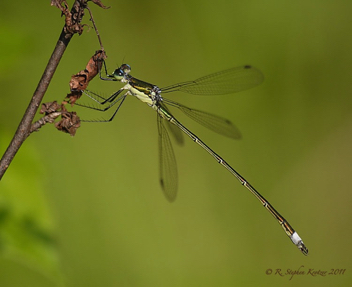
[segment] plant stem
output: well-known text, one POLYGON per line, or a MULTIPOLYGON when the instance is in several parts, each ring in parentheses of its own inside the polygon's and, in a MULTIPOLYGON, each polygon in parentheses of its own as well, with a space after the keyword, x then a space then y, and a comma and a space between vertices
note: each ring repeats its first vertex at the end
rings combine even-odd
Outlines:
MULTIPOLYGON (((0 181, 14 157, 21 146, 31 132, 31 125, 35 115, 53 76, 66 48, 74 34, 68 30, 65 26, 61 33, 53 52, 50 58, 42 76, 32 97, 30 102, 20 123, 14 136, 0 161, 0 181)), ((73 14, 79 12, 79 15, 84 15, 83 11, 86 6, 86 0, 76 0, 71 11, 73 16, 73 14)), ((74 20, 78 25, 81 20, 81 17, 74 20)))

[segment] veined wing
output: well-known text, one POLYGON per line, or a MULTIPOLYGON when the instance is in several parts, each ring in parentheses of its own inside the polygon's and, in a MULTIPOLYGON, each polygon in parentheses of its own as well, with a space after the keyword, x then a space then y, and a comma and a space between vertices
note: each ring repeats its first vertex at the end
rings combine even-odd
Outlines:
POLYGON ((179 109, 192 119, 205 127, 217 133, 233 139, 241 139, 241 134, 237 127, 233 125, 231 121, 225 118, 206 112, 200 110, 194 109, 189 108, 179 103, 172 101, 168 99, 164 98, 164 103, 168 104, 179 109))
POLYGON ((178 184, 178 179, 177 166, 175 157, 171 142, 167 131, 163 123, 164 119, 157 115, 157 119, 159 138, 159 161, 160 175, 160 183, 165 196, 168 200, 168 201, 172 202, 176 199, 178 184))
POLYGON ((246 66, 236 67, 202 77, 195 80, 181 83, 169 86, 161 89, 163 93, 167 93, 177 91, 181 91, 187 93, 198 95, 218 95, 238 92, 254 87, 258 85, 263 81, 264 77, 262 73, 257 69, 251 66, 246 66))
MULTIPOLYGON (((182 131, 177 127, 169 122, 170 121, 165 121, 165 124, 167 128, 174 138, 177 143, 177 144, 182 145, 184 144, 184 140, 182 131)), ((170 113, 168 109, 165 105, 162 105, 163 109, 170 113)))

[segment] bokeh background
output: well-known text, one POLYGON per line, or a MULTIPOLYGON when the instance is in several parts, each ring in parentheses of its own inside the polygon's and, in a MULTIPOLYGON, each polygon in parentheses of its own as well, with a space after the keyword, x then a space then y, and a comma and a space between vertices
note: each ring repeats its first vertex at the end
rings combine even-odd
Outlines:
MULTIPOLYGON (((255 198, 198 146, 187 139, 183 147, 174 146, 179 169, 179 191, 177 200, 172 204, 166 201, 159 185, 156 115, 152 110, 132 97, 126 101, 112 123, 83 123, 75 137, 59 132, 51 124, 31 135, 20 150, 0 183, 0 286, 271 286, 348 286, 352 280, 351 238, 352 86, 351 74, 352 58, 352 2, 340 0, 284 1, 194 1, 106 1, 109 11, 90 4, 108 56, 107 62, 110 72, 124 61, 132 66, 132 75, 162 87, 235 66, 250 64, 259 68, 265 76, 265 82, 254 89, 228 96, 202 97, 175 93, 170 98, 189 106, 218 114, 230 119, 242 132, 242 140, 234 141, 215 134, 175 111, 176 116, 224 158, 250 182, 286 217, 308 246, 310 253, 308 257, 302 255, 255 198), (327 271, 326 276, 306 274, 310 271, 327 271), (286 274, 289 270, 306 272, 292 277, 286 274)), ((3 1, 0 12, 0 142, 2 155, 14 133, 52 52, 63 25, 59 10, 50 6, 50 1, 3 1)), ((45 101, 62 100, 69 91, 70 76, 82 70, 99 45, 93 29, 86 29, 82 35, 73 37, 45 96, 45 101)), ((121 87, 118 83, 105 82, 95 79, 89 89, 108 95, 121 87)), ((76 111, 87 119, 99 119, 103 114, 74 107, 76 111)), ((84 22, 91 25, 87 14, 84 22)))

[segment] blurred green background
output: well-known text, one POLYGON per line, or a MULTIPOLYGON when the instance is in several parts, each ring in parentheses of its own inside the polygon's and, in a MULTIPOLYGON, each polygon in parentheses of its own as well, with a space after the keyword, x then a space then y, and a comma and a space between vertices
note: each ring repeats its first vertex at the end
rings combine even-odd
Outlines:
MULTIPOLYGON (((265 82, 258 87, 238 94, 215 97, 201 97, 175 93, 171 98, 186 105, 224 116, 236 124, 243 136, 240 141, 233 141, 210 132, 176 111, 177 117, 223 157, 264 195, 290 221, 310 250, 308 258, 302 255, 255 198, 198 146, 187 139, 184 148, 174 145, 179 171, 179 191, 177 201, 172 204, 166 201, 159 186, 156 113, 135 99, 128 97, 113 123, 83 123, 74 138, 59 132, 50 124, 29 137, 15 158, 0 184, 0 286, 289 286, 349 286, 352 278, 351 234, 352 90, 352 32, 352 1, 224 1, 117 1, 107 0, 103 3, 112 8, 107 11, 90 4, 108 56, 107 62, 110 72, 123 62, 131 64, 133 76, 163 87, 235 66, 250 64, 259 68, 265 76, 265 82), (302 275, 292 276, 275 274, 277 269, 307 272, 311 269, 330 272, 337 269, 346 269, 345 274, 320 276, 302 275), (268 269, 274 270, 270 276, 266 274, 268 269)), ((0 80, 2 91, 0 98, 0 150, 3 154, 25 110, 53 50, 63 25, 59 10, 49 5, 50 1, 4 1, 0 13, 0 80)), ((62 100, 69 91, 70 76, 83 69, 91 56, 99 47, 94 31, 86 29, 82 36, 73 36, 43 101, 62 100)), ((97 79, 90 83, 90 89, 108 95, 122 86, 118 83, 102 82, 97 79)), ((74 108, 87 119, 101 118, 101 113, 74 108)), ((88 14, 83 21, 90 24, 88 14)))

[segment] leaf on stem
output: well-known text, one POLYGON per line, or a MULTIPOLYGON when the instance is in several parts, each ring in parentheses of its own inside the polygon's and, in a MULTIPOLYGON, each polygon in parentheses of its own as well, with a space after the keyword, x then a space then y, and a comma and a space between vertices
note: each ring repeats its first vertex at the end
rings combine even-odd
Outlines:
POLYGON ((31 128, 31 132, 37 131, 44 125, 48 123, 54 123, 55 119, 61 115, 61 120, 55 123, 55 127, 59 130, 68 133, 72 136, 74 136, 77 130, 80 126, 80 119, 75 112, 70 112, 65 108, 64 104, 59 105, 56 101, 52 102, 43 103, 41 108, 40 113, 46 115, 40 119, 34 123, 33 123, 31 128))
POLYGON ((43 103, 40 111, 40 114, 44 114, 46 115, 50 114, 54 112, 57 112, 60 107, 60 105, 55 101, 53 102, 51 102, 43 103))
POLYGON ((75 135, 76 131, 80 126, 80 119, 77 115, 76 112, 68 112, 64 105, 61 105, 61 119, 59 122, 55 123, 55 127, 59 130, 69 134, 73 137, 75 135))
POLYGON ((70 86, 71 93, 67 94, 63 104, 69 103, 73 106, 76 101, 81 97, 82 93, 87 87, 89 83, 99 72, 101 70, 102 64, 106 56, 104 51, 98 50, 90 59, 87 64, 85 69, 76 74, 72 76, 69 84, 70 86))
POLYGON ((91 0, 93 3, 104 9, 109 9, 110 7, 111 6, 107 6, 103 5, 101 1, 99 0, 91 0))
POLYGON ((81 25, 80 23, 84 14, 84 8, 86 7, 86 3, 80 3, 80 4, 75 2, 75 4, 71 12, 69 9, 69 6, 65 0, 52 0, 51 2, 51 6, 55 6, 60 9, 62 13, 65 17, 65 25, 64 29, 66 33, 73 35, 73 34, 77 33, 80 35, 82 34, 84 25, 81 25))

